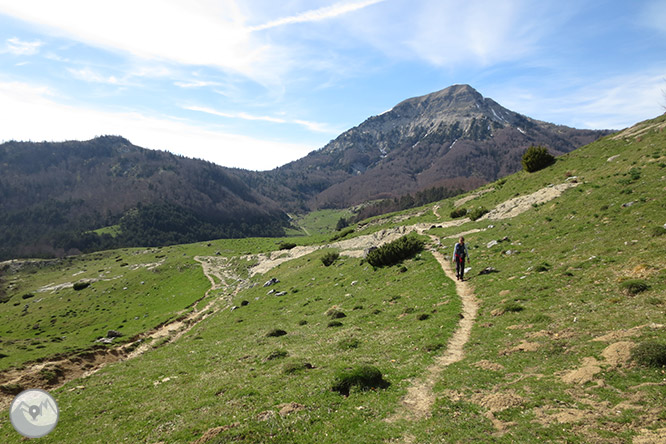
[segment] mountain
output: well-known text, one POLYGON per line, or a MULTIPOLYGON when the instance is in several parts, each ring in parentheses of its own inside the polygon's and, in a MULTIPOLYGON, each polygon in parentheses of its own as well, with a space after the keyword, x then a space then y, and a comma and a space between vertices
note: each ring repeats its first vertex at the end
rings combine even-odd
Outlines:
POLYGON ((504 108, 492 99, 484 97, 469 85, 455 85, 438 92, 406 100, 380 115, 371 117, 357 127, 348 130, 319 150, 312 152, 303 158, 266 173, 247 175, 246 179, 255 189, 291 208, 302 206, 309 208, 344 207, 370 200, 397 196, 437 186, 468 190, 517 171, 521 168, 520 159, 525 149, 532 145, 544 145, 555 155, 564 154, 610 133, 610 131, 580 130, 535 120, 504 108))
POLYGON ((62 254, 131 245, 161 245, 224 237, 239 237, 263 235, 281 235, 288 219, 275 203, 252 190, 229 169, 204 161, 189 159, 158 151, 139 148, 122 137, 104 136, 89 141, 52 143, 10 142, 0 145, 0 259, 22 256, 62 254), (98 234, 89 231, 115 225, 120 229, 98 234))

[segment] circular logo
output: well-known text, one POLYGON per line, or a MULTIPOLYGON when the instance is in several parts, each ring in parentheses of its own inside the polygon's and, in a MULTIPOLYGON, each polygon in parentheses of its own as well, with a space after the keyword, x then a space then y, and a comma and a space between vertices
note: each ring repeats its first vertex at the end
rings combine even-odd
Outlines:
POLYGON ((56 401, 50 394, 43 390, 39 389, 29 389, 18 394, 11 404, 10 411, 10 419, 12 424, 16 431, 25 437, 30 438, 39 438, 44 436, 51 432, 55 427, 58 421, 59 415, 59 410, 56 401))

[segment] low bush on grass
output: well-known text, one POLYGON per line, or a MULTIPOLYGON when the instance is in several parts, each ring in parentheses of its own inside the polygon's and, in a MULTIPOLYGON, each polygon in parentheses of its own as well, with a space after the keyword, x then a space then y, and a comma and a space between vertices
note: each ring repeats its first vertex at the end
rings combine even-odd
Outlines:
POLYGON ((332 319, 338 319, 346 317, 345 313, 339 310, 335 309, 330 309, 326 312, 326 316, 330 317, 332 319))
POLYGON ((90 282, 77 282, 73 284, 73 288, 75 291, 79 291, 84 289, 90 286, 90 282))
POLYGON ((270 353, 269 354, 266 358, 265 360, 267 361, 284 358, 288 356, 288 352, 285 350, 278 349, 280 350, 275 350, 270 353))
POLYGON ((308 363, 298 362, 290 362, 286 364, 285 364, 283 369, 283 373, 286 374, 293 374, 301 371, 307 369, 312 369, 314 368, 312 364, 308 363))
POLYGON ((662 367, 666 366, 666 344, 654 342, 645 342, 640 344, 631 351, 631 356, 634 361, 641 365, 649 367, 662 367))
POLYGON ((638 279, 632 279, 624 281, 620 285, 623 292, 628 295, 635 295, 639 293, 643 292, 649 289, 649 285, 645 281, 638 279))
POLYGON ((328 267, 329 266, 333 264, 339 257, 339 253, 336 251, 332 251, 325 253, 320 259, 323 264, 328 267))
POLYGON ((424 313, 417 315, 417 320, 421 321, 426 320, 430 318, 430 315, 424 313))
POLYGON ((353 228, 347 228, 331 237, 330 241, 336 241, 342 239, 351 234, 355 231, 353 228))
POLYGON ((453 219, 459 218, 464 216, 467 215, 467 211, 468 212, 466 208, 456 208, 458 209, 454 209, 450 214, 450 217, 453 219))
POLYGON ((347 339, 343 339, 338 342, 338 348, 342 349, 343 350, 348 350, 358 348, 360 344, 360 341, 356 338, 345 338, 347 339))
POLYGON ((297 246, 297 244, 292 242, 281 242, 278 246, 279 250, 288 250, 292 249, 297 246))
POLYGON ((385 244, 378 248, 369 252, 366 259, 369 263, 375 267, 389 266, 394 265, 419 253, 424 247, 424 242, 413 236, 408 235, 400 238, 392 242, 385 244))
POLYGON ((545 272, 550 270, 551 269, 551 265, 549 263, 545 262, 539 264, 535 267, 535 271, 540 272, 545 272))
POLYGON ((354 368, 341 370, 336 374, 334 382, 331 389, 347 397, 354 386, 360 390, 365 391, 377 388, 386 388, 390 385, 384 379, 380 370, 373 366, 367 365, 362 365, 354 368))
POLYGON ((338 321, 332 321, 327 324, 328 327, 339 327, 343 326, 342 322, 338 321))
POLYGON ((523 306, 514 301, 510 301, 510 302, 505 303, 503 307, 504 312, 519 312, 524 310, 523 306))
POLYGON ((549 166, 555 162, 555 158, 548 152, 547 148, 540 146, 530 146, 523 155, 521 161, 523 167, 525 171, 530 173, 538 171, 549 166))
POLYGON ((661 226, 659 226, 653 228, 651 233, 653 237, 657 237, 661 236, 666 235, 666 228, 661 226))
POLYGON ((482 207, 477 207, 469 212, 468 214, 469 218, 473 221, 475 221, 482 217, 484 215, 489 212, 486 208, 482 207))
POLYGON ((286 335, 288 333, 284 330, 280 329, 272 329, 265 335, 268 337, 278 337, 286 335))

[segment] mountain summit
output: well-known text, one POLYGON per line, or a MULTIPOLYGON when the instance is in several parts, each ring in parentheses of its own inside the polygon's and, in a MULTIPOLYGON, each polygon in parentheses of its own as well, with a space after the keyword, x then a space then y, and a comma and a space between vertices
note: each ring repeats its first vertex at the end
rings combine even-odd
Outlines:
POLYGON ((301 159, 266 174, 276 180, 262 190, 276 201, 289 195, 290 205, 306 201, 309 208, 342 207, 374 199, 391 197, 436 186, 442 186, 467 190, 519 170, 522 153, 531 145, 545 145, 555 155, 560 155, 607 135, 610 131, 580 130, 535 120, 505 108, 490 98, 485 98, 470 85, 455 85, 437 92, 405 100, 384 113, 369 118, 358 126, 345 132, 322 148, 301 159))

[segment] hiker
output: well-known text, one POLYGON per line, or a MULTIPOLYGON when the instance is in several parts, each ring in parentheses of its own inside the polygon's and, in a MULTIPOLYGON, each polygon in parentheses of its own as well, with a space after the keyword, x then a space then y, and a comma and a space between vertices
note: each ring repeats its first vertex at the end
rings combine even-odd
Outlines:
POLYGON ((470 259, 467 247, 464 241, 464 237, 461 236, 458 243, 455 244, 453 253, 452 258, 456 264, 456 279, 463 281, 464 272, 465 266, 465 260, 470 259))

